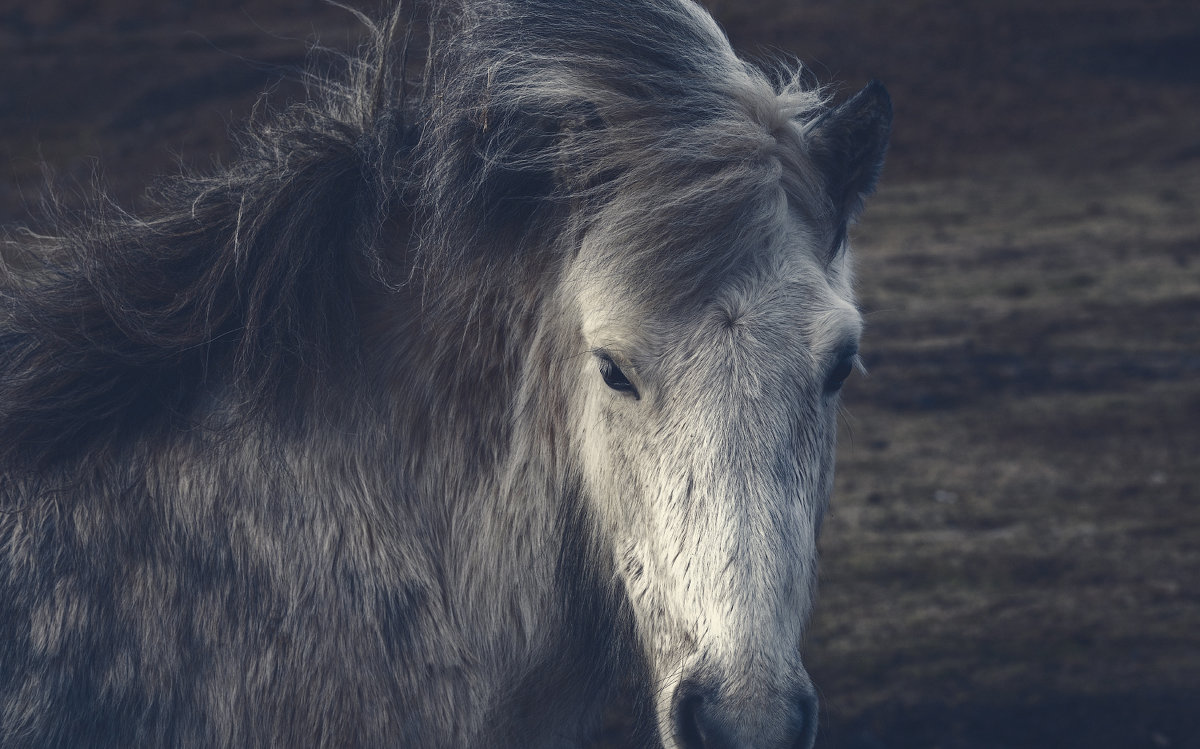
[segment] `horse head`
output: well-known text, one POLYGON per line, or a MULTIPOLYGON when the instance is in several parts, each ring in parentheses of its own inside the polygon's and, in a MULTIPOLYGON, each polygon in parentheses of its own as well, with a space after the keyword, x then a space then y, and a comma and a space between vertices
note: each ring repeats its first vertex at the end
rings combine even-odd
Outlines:
POLYGON ((767 123, 718 117, 689 124, 690 148, 658 150, 625 173, 606 202, 589 218, 562 286, 580 333, 573 382, 572 445, 582 469, 585 496, 629 604, 649 671, 658 732, 669 747, 809 747, 815 739, 817 694, 801 660, 801 642, 813 603, 817 574, 817 539, 832 487, 839 390, 856 365, 862 322, 853 300, 846 228, 875 184, 890 128, 891 106, 883 87, 874 83, 844 105, 803 122, 789 118, 785 106, 767 123))

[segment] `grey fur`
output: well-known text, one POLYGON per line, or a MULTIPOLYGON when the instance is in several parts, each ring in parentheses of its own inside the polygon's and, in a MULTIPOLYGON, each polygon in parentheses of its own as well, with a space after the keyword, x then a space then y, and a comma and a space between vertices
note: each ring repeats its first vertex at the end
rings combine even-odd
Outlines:
POLYGON ((880 86, 836 109, 789 77, 781 85, 735 57, 711 18, 682 0, 468 0, 460 5, 400 9, 378 26, 343 80, 321 80, 314 99, 255 125, 235 166, 213 176, 172 182, 145 219, 100 204, 80 220, 57 214, 57 236, 16 235, 0 292, 0 739, 3 747, 580 746, 618 688, 633 690, 640 744, 781 746, 811 743, 816 716, 797 650, 815 579, 815 535, 829 494, 836 395, 828 379, 858 336, 844 233, 878 175, 892 113, 880 86), (408 68, 410 27, 429 41, 419 72, 408 68), (638 397, 606 387, 599 370, 624 372, 638 397))

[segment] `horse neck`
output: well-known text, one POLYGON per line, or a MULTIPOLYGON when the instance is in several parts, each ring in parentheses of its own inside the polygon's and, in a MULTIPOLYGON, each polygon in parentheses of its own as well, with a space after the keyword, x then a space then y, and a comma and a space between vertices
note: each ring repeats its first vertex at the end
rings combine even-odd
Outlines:
POLYGON ((431 282, 411 284, 387 300, 372 318, 392 327, 389 333, 374 338, 380 349, 367 357, 388 406, 396 465, 414 514, 427 513, 420 521, 439 539, 433 544, 451 594, 463 611, 488 611, 487 617, 516 617, 510 624, 490 630, 525 634, 524 646, 513 646, 513 654, 544 652, 562 609, 547 602, 561 596, 563 544, 577 541, 582 534, 563 530, 572 524, 573 491, 564 465, 563 390, 547 380, 548 362, 562 359, 551 301, 538 293, 536 279, 507 277, 502 283, 466 273, 434 294, 431 282), (497 597, 519 603, 496 613, 497 597))

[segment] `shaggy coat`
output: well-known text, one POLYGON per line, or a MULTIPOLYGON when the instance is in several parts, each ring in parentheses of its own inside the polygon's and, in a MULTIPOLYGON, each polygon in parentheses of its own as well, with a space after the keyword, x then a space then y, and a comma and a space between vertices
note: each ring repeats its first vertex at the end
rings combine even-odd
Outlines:
POLYGON ((685 0, 469 0, 401 10, 369 29, 369 42, 339 75, 315 81, 311 99, 253 124, 231 168, 166 184, 145 216, 132 216, 101 201, 83 218, 56 215, 54 236, 13 233, 0 290, 0 747, 386 747, 581 746, 618 690, 632 696, 637 746, 809 745, 815 732, 814 698, 797 653, 815 576, 815 534, 829 493, 836 391, 853 365, 859 326, 850 298, 846 230, 878 177, 892 114, 877 83, 835 110, 792 75, 768 75, 736 58, 714 22, 685 0))

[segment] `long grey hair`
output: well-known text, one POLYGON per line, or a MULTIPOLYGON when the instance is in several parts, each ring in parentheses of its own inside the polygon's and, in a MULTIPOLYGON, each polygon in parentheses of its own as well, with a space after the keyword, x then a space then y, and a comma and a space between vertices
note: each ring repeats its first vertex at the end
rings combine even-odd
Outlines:
POLYGON ((10 238, 0 307, 0 742, 2 746, 583 746, 618 693, 627 695, 636 746, 811 747, 816 728, 815 691, 799 659, 814 592, 817 532, 830 495, 837 393, 855 363, 861 322, 853 304, 847 231, 877 179, 891 125, 890 101, 877 83, 836 108, 794 72, 764 71, 738 58, 710 16, 687 0, 468 0, 396 9, 337 77, 316 78, 313 98, 250 126, 239 161, 215 175, 171 181, 144 218, 99 204, 83 217, 56 214, 54 233, 10 238))

